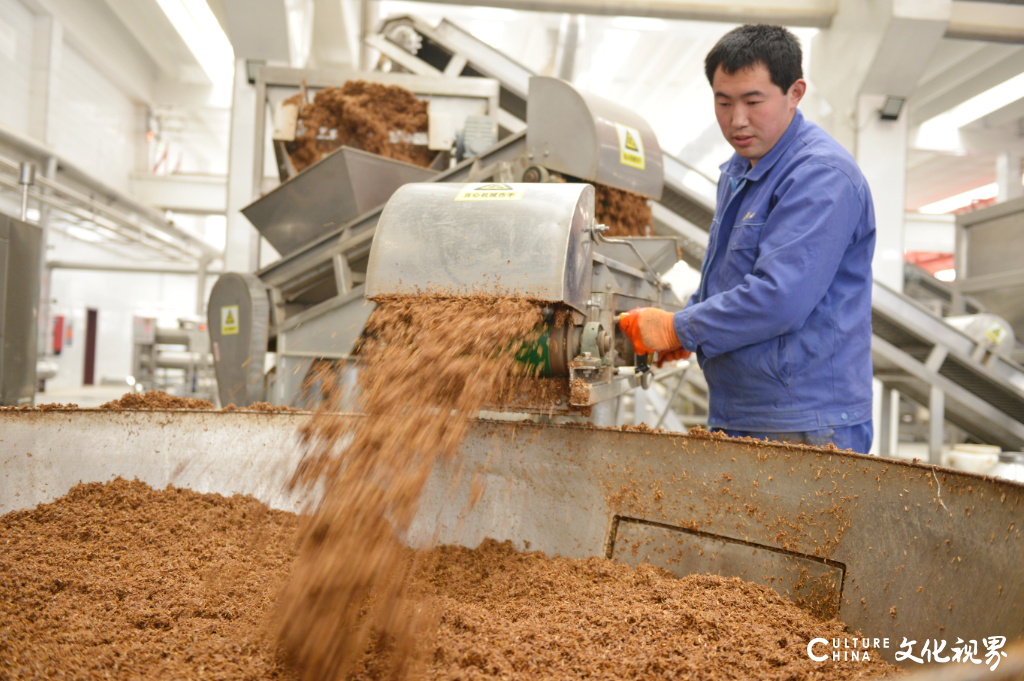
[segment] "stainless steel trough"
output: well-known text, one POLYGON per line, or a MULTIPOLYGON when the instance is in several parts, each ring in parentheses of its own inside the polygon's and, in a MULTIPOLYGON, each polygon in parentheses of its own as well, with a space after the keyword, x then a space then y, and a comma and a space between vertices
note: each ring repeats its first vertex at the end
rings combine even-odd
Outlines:
MULTIPOLYGON (((683 435, 481 420, 472 426, 456 460, 436 467, 406 541, 419 547, 434 541, 476 546, 485 536, 568 557, 607 556, 633 564, 645 560, 679 574, 705 572, 736 576, 771 586, 824 616, 836 615, 865 636, 890 639, 882 655, 892 661, 902 639, 980 640, 991 636, 1020 637, 1024 632, 1024 582, 1020 578, 1024 547, 1020 532, 1024 485, 920 464, 818 449, 683 435), (485 484, 479 503, 470 507, 471 488, 485 484)), ((50 501, 77 483, 135 476, 157 488, 171 484, 204 492, 249 493, 277 508, 299 510, 303 502, 282 490, 299 453, 295 432, 309 415, 224 412, 104 412, 83 410, 70 412, 0 412, 0 514, 50 501)))

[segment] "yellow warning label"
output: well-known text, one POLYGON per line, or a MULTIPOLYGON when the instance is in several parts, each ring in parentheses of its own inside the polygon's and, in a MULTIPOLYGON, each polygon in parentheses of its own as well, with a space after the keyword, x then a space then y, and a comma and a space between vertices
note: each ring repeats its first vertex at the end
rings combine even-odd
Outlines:
POLYGON ((235 335, 239 333, 239 305, 221 306, 221 335, 235 335))
POLYGON ((621 164, 633 167, 642 170, 645 168, 645 157, 642 138, 637 129, 615 122, 614 124, 619 138, 620 160, 621 164))
POLYGON ((456 197, 455 201, 485 201, 508 200, 520 200, 524 192, 524 187, 505 183, 483 183, 479 184, 467 184, 456 197))
POLYGON ((1008 335, 1008 330, 998 323, 993 323, 986 331, 986 336, 996 345, 1000 344, 1008 335))

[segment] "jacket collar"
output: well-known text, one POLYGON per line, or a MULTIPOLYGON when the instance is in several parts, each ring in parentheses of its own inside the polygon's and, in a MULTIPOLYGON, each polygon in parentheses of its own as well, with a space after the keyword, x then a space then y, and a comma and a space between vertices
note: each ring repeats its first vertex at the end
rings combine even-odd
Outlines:
POLYGON ((766 155, 761 158, 753 168, 749 168, 749 161, 735 153, 729 160, 720 167, 721 172, 734 177, 742 177, 750 181, 758 181, 769 171, 797 137, 803 127, 804 119, 801 111, 797 109, 791 122, 787 129, 775 145, 766 155))

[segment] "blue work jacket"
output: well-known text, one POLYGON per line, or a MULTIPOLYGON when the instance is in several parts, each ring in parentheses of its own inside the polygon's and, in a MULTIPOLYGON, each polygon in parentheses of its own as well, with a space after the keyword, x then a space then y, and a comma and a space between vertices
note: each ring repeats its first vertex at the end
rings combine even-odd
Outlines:
POLYGON ((872 395, 871 322, 871 267, 875 238, 873 204, 867 183, 851 154, 816 125, 805 120, 798 109, 791 124, 775 146, 751 168, 749 162, 736 154, 721 169, 716 212, 703 262, 701 284, 684 309, 674 315, 674 328, 684 347, 696 353, 710 389, 709 427, 764 431, 804 431, 866 423, 871 419, 872 395))

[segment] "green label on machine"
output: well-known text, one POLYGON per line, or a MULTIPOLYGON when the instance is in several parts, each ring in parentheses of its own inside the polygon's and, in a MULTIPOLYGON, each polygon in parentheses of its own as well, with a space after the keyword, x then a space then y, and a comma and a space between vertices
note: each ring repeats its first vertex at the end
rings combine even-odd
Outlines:
POLYGON ((615 122, 615 127, 619 138, 620 158, 620 163, 629 166, 642 170, 645 168, 645 157, 642 139, 638 130, 634 128, 615 122))
POLYGON ((483 201, 506 200, 520 200, 524 192, 523 188, 505 183, 478 183, 474 184, 467 184, 456 197, 454 201, 483 201))
POLYGON ((239 305, 221 306, 221 335, 237 335, 239 332, 239 305))

